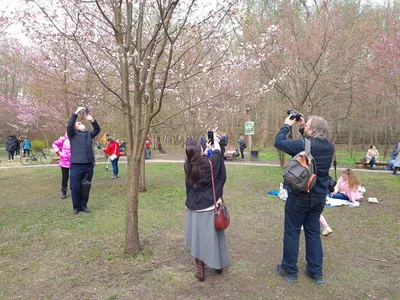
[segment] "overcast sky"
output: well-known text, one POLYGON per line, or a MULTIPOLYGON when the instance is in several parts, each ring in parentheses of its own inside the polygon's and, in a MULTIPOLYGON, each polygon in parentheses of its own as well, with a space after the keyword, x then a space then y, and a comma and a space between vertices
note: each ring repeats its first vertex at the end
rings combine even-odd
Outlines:
MULTIPOLYGON (((6 12, 6 16, 14 11, 22 9, 24 0, 0 0, 0 13, 4 11, 6 12)), ((23 43, 26 39, 23 33, 22 32, 22 27, 19 25, 13 25, 8 28, 7 32, 12 33, 14 36, 19 37, 23 43)), ((388 1, 389 0, 362 0, 361 3, 366 4, 382 4, 388 1)), ((215 4, 215 0, 201 0, 201 4, 202 3, 208 8, 214 4, 215 4)), ((310 1, 312 0, 307 0, 310 1)))

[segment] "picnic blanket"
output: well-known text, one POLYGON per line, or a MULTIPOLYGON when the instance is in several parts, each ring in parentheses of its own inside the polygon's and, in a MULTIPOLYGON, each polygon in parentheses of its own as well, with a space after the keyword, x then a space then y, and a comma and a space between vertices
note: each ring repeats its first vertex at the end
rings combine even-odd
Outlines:
MULTIPOLYGON (((331 197, 327 195, 326 200, 326 206, 331 207, 338 207, 342 206, 357 207, 361 204, 357 201, 353 203, 353 202, 346 200, 336 199, 331 197)), ((277 195, 281 200, 286 201, 286 200, 288 196, 287 190, 283 188, 283 184, 281 182, 279 192, 277 195)), ((362 199, 364 198, 364 194, 366 191, 365 187, 359 185, 358 189, 359 195, 360 193, 360 198, 362 199)), ((273 190, 268 192, 268 194, 275 195, 277 190, 273 190)))

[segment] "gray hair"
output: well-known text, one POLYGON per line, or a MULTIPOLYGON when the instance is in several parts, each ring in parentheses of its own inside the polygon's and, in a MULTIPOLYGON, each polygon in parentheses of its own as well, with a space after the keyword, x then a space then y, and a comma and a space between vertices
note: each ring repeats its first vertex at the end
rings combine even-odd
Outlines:
POLYGON ((313 129, 314 133, 313 138, 321 139, 322 140, 326 140, 330 138, 330 130, 329 126, 327 122, 323 117, 319 116, 312 116, 308 118, 309 124, 309 126, 313 129))

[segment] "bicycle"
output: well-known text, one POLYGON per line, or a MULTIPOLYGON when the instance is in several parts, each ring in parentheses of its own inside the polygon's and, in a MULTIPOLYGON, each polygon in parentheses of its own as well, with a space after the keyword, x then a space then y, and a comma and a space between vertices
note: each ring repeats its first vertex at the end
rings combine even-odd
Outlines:
POLYGON ((26 165, 30 165, 34 162, 36 162, 36 164, 39 160, 40 158, 40 162, 45 165, 51 163, 53 159, 50 153, 45 153, 42 148, 36 153, 35 154, 31 151, 30 150, 29 154, 23 155, 21 155, 20 160, 21 164, 26 165))
POLYGON ((101 154, 99 150, 99 149, 96 148, 98 147, 94 147, 93 153, 94 155, 95 160, 98 160, 100 158, 101 154))

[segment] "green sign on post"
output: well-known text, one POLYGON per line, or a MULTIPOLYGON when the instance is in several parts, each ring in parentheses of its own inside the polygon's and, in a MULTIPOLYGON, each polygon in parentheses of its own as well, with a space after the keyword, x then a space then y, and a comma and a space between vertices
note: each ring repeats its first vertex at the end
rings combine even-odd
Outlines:
POLYGON ((245 123, 245 135, 254 135, 254 123, 253 121, 249 121, 245 123))

